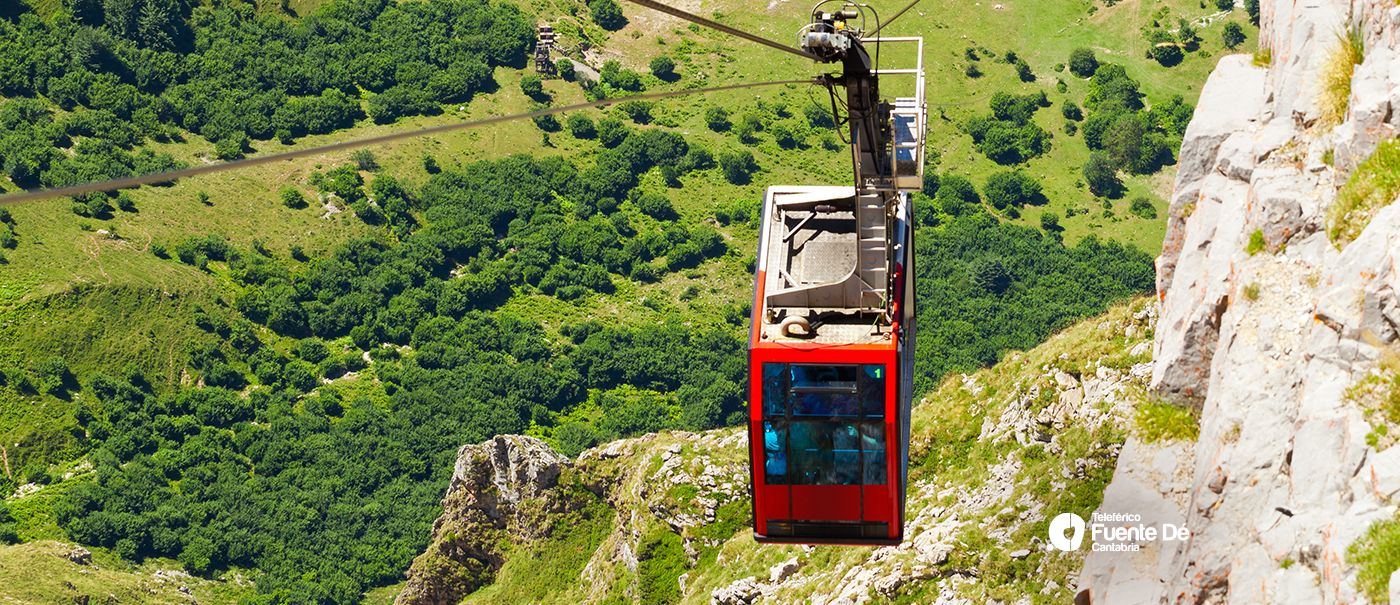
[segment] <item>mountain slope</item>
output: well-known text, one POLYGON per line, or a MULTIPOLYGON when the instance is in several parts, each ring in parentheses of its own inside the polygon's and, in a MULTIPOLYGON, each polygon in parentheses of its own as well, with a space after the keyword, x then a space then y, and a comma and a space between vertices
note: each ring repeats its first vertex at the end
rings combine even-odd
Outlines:
POLYGON ((700 433, 667 432, 606 444, 569 461, 528 437, 504 436, 463 448, 429 549, 415 561, 398 603, 470 603, 545 602, 747 603, 762 597, 775 602, 799 602, 821 594, 830 602, 861 603, 877 598, 904 602, 1013 600, 1027 594, 1037 604, 1069 601, 1083 554, 1049 551, 1043 542, 1048 514, 1064 510, 1086 515, 1097 506, 1125 435, 1136 431, 1156 441, 1168 433, 1136 420, 1143 414, 1153 320, 1153 303, 1140 300, 1069 328, 1029 352, 1012 354, 994 368, 949 378, 915 407, 906 541, 902 546, 878 548, 759 546, 751 538, 746 435, 734 429, 700 433))

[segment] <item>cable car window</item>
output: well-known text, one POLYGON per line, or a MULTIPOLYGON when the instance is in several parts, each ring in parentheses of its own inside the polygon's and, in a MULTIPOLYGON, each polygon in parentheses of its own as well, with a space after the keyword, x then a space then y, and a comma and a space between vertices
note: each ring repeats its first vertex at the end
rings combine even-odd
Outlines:
POLYGON ((786 428, 778 426, 773 422, 765 420, 764 425, 765 450, 764 467, 767 484, 782 484, 787 483, 787 467, 786 444, 787 432, 786 428))
POLYGON ((862 379, 860 388, 862 400, 862 413, 868 417, 883 417, 885 402, 885 369, 883 365, 868 364, 861 366, 861 375, 862 379))
POLYGON ((771 485, 796 484, 819 485, 882 485, 887 483, 885 431, 882 420, 885 414, 886 367, 879 364, 819 366, 799 364, 765 363, 762 369, 762 380, 765 482, 771 485))
POLYGON ((765 416, 782 416, 786 414, 786 378, 785 374, 786 364, 767 363, 763 365, 763 410, 765 416))
POLYGON ((885 484, 887 480, 886 471, 884 425, 877 423, 863 423, 859 426, 861 447, 863 451, 864 466, 862 476, 862 483, 868 485, 878 485, 885 484))

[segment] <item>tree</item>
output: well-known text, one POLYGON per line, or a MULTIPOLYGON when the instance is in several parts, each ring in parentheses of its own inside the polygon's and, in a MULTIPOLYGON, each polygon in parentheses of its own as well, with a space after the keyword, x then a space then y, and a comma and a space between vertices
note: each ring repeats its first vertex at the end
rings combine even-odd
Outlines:
POLYGON ((584 139, 591 139, 597 137, 597 130, 592 119, 583 114, 573 114, 567 120, 567 126, 570 132, 575 138, 584 139))
POLYGON ((601 118, 597 123, 597 135, 598 139, 605 147, 612 148, 616 147, 623 142, 628 135, 629 130, 621 121, 614 117, 608 117, 601 118))
POLYGON ((706 124, 710 130, 717 132, 722 132, 728 130, 731 125, 728 111, 722 107, 716 106, 712 106, 706 109, 705 116, 706 124))
POLYGON ((936 196, 940 186, 940 177, 933 169, 926 168, 922 180, 922 191, 925 196, 932 198, 936 196))
POLYGON ((1083 120, 1084 117, 1081 108, 1071 100, 1067 99, 1062 103, 1062 115, 1066 120, 1077 121, 1083 120))
POLYGON ((1038 203, 1041 197, 1041 184, 1034 178, 1018 170, 997 172, 989 176, 983 190, 983 194, 986 200, 999 210, 1022 206, 1028 203, 1038 203))
POLYGON ((1141 218, 1150 220, 1157 218, 1157 211, 1149 199, 1141 196, 1133 199, 1128 210, 1133 214, 1141 218))
POLYGON ((971 270, 974 283, 983 290, 989 293, 998 295, 1004 293, 1011 284, 1012 280, 1004 264, 998 259, 983 259, 972 265, 971 270))
POLYGON ((1223 11, 1232 11, 1235 5, 1235 0, 1215 0, 1214 3, 1217 9, 1223 11))
MULTIPOLYGON (((531 119, 537 127, 546 132, 556 132, 561 129, 557 117, 553 114, 544 114, 535 116, 531 119)), ((539 103, 534 103, 531 107, 531 111, 538 111, 546 109, 546 105, 539 103)))
POLYGON ((798 124, 790 121, 781 121, 772 125, 769 130, 773 137, 775 142, 783 149, 792 149, 802 144, 806 137, 806 133, 802 127, 798 124))
POLYGON ((1158 29, 1153 29, 1148 35, 1149 48, 1148 52, 1151 57, 1164 67, 1174 66, 1180 63, 1184 56, 1181 48, 1175 40, 1165 31, 1158 29))
POLYGON ((1188 20, 1181 17, 1178 21, 1177 39, 1183 47, 1189 50, 1194 50, 1199 44, 1200 38, 1198 33, 1188 20))
POLYGON ((229 161, 242 158, 244 154, 244 150, 248 147, 249 141, 246 134, 240 132, 223 137, 215 143, 215 154, 220 160, 229 161))
POLYGON ((747 184, 750 180, 752 173, 756 172, 759 168, 752 154, 746 150, 729 150, 720 154, 718 160, 720 166, 727 180, 733 184, 747 184))
POLYGON ((635 202, 638 208, 645 214, 659 220, 671 220, 676 218, 677 216, 669 199, 664 195, 652 192, 647 192, 638 196, 635 202))
POLYGON ((522 92, 526 95, 537 100, 544 96, 544 90, 541 78, 535 74, 526 74, 521 80, 519 85, 522 92))
POLYGON ((425 171, 430 175, 439 173, 441 169, 435 157, 430 154, 425 154, 422 160, 422 164, 425 171))
POLYGON ((1260 7, 1259 0, 1244 0, 1244 6, 1252 24, 1258 27, 1260 18, 1260 7))
POLYGON ((620 29, 626 25, 627 21, 620 8, 614 0, 589 0, 587 4, 593 19, 597 24, 607 30, 614 31, 620 29))
POLYGON ((573 81, 576 77, 576 71, 573 62, 568 59, 560 59, 555 65, 558 75, 566 81, 573 81))
POLYGON ((1017 58, 1017 61, 1013 64, 1019 79, 1023 82, 1034 82, 1036 78, 1030 67, 1024 60, 1017 58))
POLYGON ((1059 223, 1059 216, 1052 212, 1045 212, 1040 215, 1039 221, 1041 229, 1049 233, 1054 233, 1064 230, 1059 223))
POLYGON ((367 149, 360 149, 353 152, 350 157, 351 162, 360 170, 370 172, 375 171, 379 169, 379 165, 373 152, 367 149))
POLYGON ((280 195, 280 199, 285 207, 293 209, 305 208, 308 204, 303 194, 299 190, 294 187, 289 186, 282 189, 280 195))
POLYGON ((1230 49, 1236 48, 1246 40, 1246 36, 1241 26, 1233 20, 1226 23, 1222 32, 1222 41, 1225 46, 1230 49))
POLYGON ((665 81, 675 81, 676 77, 674 60, 662 54, 652 59, 649 64, 649 68, 652 74, 658 78, 665 81))
POLYGON ((1092 152, 1082 170, 1084 178, 1092 193, 1098 196, 1109 197, 1115 197, 1120 194, 1122 185, 1117 176, 1116 169, 1105 153, 1101 152, 1092 152))

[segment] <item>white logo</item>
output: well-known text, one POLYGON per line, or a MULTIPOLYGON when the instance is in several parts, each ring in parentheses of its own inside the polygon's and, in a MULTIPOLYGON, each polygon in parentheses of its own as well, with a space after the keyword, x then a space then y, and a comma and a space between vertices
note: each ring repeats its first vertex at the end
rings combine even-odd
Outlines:
POLYGON ((1061 551, 1068 551, 1077 550, 1080 546, 1084 536, 1086 524, 1084 519, 1073 513, 1061 513, 1052 520, 1049 527, 1049 541, 1052 547, 1061 551), (1066 535, 1066 530, 1072 530, 1071 535, 1066 535))

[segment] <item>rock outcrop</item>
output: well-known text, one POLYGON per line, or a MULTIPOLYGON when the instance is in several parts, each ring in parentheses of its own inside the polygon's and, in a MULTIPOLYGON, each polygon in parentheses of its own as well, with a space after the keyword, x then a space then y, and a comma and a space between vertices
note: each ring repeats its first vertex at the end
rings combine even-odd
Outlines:
POLYGON ((464 446, 459 451, 451 483, 443 500, 443 513, 434 524, 429 548, 416 558, 407 575, 407 583, 396 602, 401 605, 455 605, 462 597, 490 581, 493 573, 504 563, 501 541, 529 541, 543 536, 549 527, 543 516, 559 511, 566 503, 556 493, 561 474, 571 462, 538 439, 524 436, 498 436, 483 443, 464 446))
POLYGON ((1200 411, 1199 439, 1154 447, 1129 438, 1099 512, 1141 514, 1145 523, 1184 523, 1192 533, 1190 540, 1145 544, 1137 553, 1095 552, 1087 558, 1078 588, 1094 603, 1364 603, 1347 550, 1375 521, 1394 518, 1400 481, 1400 449, 1374 430, 1386 421, 1368 410, 1394 372, 1400 316, 1395 293, 1400 284, 1400 206, 1385 207, 1341 250, 1327 235, 1327 211, 1350 172, 1400 125, 1400 6, 1376 0, 1264 1, 1260 44, 1272 50, 1272 65, 1259 68, 1246 56, 1223 57, 1206 85, 1183 144, 1164 248, 1158 260, 1159 317, 1151 382, 1155 394, 1200 411), (1318 101, 1321 66, 1348 27, 1358 30, 1366 43, 1365 61, 1355 68, 1346 120, 1334 128, 1321 124, 1318 101))

